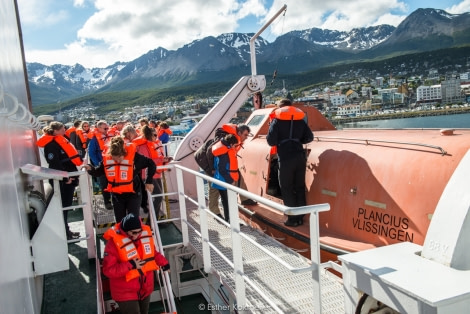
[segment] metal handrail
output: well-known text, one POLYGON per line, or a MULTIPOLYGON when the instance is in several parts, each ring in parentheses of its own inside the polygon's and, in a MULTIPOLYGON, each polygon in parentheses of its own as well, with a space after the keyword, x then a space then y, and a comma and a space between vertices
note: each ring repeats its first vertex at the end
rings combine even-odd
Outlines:
MULTIPOLYGON (((186 246, 189 242, 188 227, 194 230, 198 236, 202 238, 202 252, 205 271, 210 272, 212 267, 211 264, 211 250, 216 253, 230 265, 234 270, 235 292, 237 296, 237 304, 242 307, 246 305, 245 292, 245 282, 249 284, 260 296, 265 297, 262 291, 247 278, 243 270, 243 265, 242 254, 236 254, 241 251, 241 238, 247 239, 248 241, 267 254, 291 272, 296 273, 308 271, 312 271, 312 277, 314 281, 313 291, 315 304, 315 313, 321 313, 322 309, 321 304, 321 285, 320 287, 321 274, 320 269, 323 267, 320 261, 319 228, 319 212, 327 211, 331 208, 329 204, 310 205, 299 207, 289 207, 261 197, 252 193, 177 164, 170 165, 176 169, 176 177, 179 194, 179 201, 182 226, 183 242, 186 246), (294 267, 270 252, 257 242, 253 241, 240 230, 238 213, 237 194, 243 195, 282 213, 288 215, 293 215, 310 214, 310 229, 311 257, 312 265, 307 267, 294 267), (222 253, 209 242, 207 215, 210 212, 206 206, 204 187, 204 181, 214 182, 227 189, 229 201, 230 227, 232 239, 233 262, 229 261, 222 253), (195 227, 188 222, 186 212, 186 199, 198 205, 200 212, 200 232, 196 231, 195 227), (196 176, 197 197, 197 201, 184 194, 183 172, 196 176)), ((271 300, 265 299, 276 311, 281 311, 271 300)))
MULTIPOLYGON (((151 193, 146 190, 148 197, 149 215, 151 223, 152 229, 154 232, 152 236, 159 252, 164 255, 162 242, 161 239, 156 215, 151 193)), ((168 312, 171 313, 176 313, 176 307, 174 299, 174 295, 172 290, 169 276, 167 271, 162 272, 163 284, 163 291, 165 292, 169 307, 168 312)), ((162 303, 165 304, 164 300, 162 297, 162 303)))
POLYGON ((443 148, 439 146, 421 143, 409 142, 389 141, 381 140, 377 140, 358 138, 336 137, 328 137, 323 136, 319 137, 315 137, 315 140, 319 142, 321 140, 319 139, 327 140, 331 139, 332 140, 336 140, 357 141, 362 141, 366 143, 366 145, 373 145, 370 143, 378 143, 397 144, 414 146, 418 146, 430 148, 435 149, 440 151, 443 156, 447 154, 447 153, 443 148))

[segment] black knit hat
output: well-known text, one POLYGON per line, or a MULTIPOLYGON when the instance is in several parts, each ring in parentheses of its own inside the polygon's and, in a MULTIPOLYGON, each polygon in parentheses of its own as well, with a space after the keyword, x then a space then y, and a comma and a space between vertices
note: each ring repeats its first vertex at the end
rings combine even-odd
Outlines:
POLYGON ((142 228, 141 222, 140 218, 135 216, 131 213, 130 213, 122 219, 121 224, 121 226, 122 230, 126 231, 126 232, 131 230, 140 229, 142 228))

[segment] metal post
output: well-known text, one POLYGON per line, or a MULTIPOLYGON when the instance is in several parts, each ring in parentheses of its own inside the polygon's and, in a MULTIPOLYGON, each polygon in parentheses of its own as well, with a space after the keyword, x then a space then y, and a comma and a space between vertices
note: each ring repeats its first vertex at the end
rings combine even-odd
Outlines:
POLYGON ((183 241, 183 245, 185 246, 189 245, 189 241, 188 228, 187 224, 183 221, 187 221, 186 204, 185 198, 183 194, 182 195, 180 191, 185 191, 184 186, 183 175, 183 171, 179 168, 175 168, 176 173, 176 177, 178 192, 180 211, 180 215, 182 223, 181 225, 181 229, 183 241))
POLYGON ((251 62, 252 76, 253 76, 257 75, 256 62, 256 61, 255 40, 282 12, 286 10, 287 6, 286 4, 265 24, 250 40, 250 50, 251 62))
POLYGON ((84 219, 86 237, 87 241, 88 259, 92 259, 96 258, 96 249, 95 236, 94 232, 92 211, 91 202, 91 187, 90 183, 91 177, 88 176, 86 172, 84 172, 79 181, 80 193, 82 206, 82 210, 84 219))
POLYGON ((197 191, 198 205, 200 217, 200 225, 201 231, 200 229, 201 234, 203 258, 204 264, 204 269, 207 274, 211 271, 211 263, 210 248, 209 244, 210 240, 209 238, 208 223, 208 216, 206 210, 205 211, 206 206, 204 188, 204 180, 200 177, 196 177, 196 185, 197 191))
POLYGON ((316 212, 311 212, 309 221, 310 227, 310 237, 311 255, 311 259, 313 268, 312 272, 313 284, 314 310, 314 312, 320 314, 322 313, 321 295, 321 287, 320 258, 319 233, 319 221, 318 212, 314 211, 316 212))
POLYGON ((243 266, 243 254, 241 242, 240 231, 240 226, 238 212, 237 193, 231 190, 227 190, 228 197, 229 211, 230 223, 231 227, 232 247, 234 267, 234 276, 236 291, 236 295, 237 305, 243 308, 246 304, 246 289, 245 282, 243 278, 244 271, 243 266))

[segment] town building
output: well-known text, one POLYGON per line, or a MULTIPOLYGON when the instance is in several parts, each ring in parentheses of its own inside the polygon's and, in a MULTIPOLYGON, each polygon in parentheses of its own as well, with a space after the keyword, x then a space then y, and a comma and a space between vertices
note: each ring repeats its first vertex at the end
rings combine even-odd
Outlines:
POLYGON ((416 94, 416 99, 417 103, 436 103, 440 102, 442 98, 441 93, 441 86, 442 85, 438 84, 437 85, 427 86, 422 85, 422 86, 417 87, 416 94))

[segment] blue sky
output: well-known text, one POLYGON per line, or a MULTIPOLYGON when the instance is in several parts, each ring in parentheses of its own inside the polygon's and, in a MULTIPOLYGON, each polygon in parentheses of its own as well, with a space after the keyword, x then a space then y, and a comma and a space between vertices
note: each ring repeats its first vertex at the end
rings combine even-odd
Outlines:
POLYGON ((256 32, 286 3, 287 11, 285 17, 278 18, 261 36, 271 42, 278 36, 292 30, 301 30, 315 27, 327 29, 348 31, 356 27, 364 27, 382 24, 398 25, 403 19, 418 8, 431 8, 442 9, 454 14, 470 12, 470 0, 354 0, 194 0, 17 0, 20 14, 26 58, 26 62, 39 62, 47 65, 58 64, 72 65, 78 63, 86 67, 105 67, 117 61, 130 61, 158 47, 175 50, 197 39, 233 32, 256 32))

